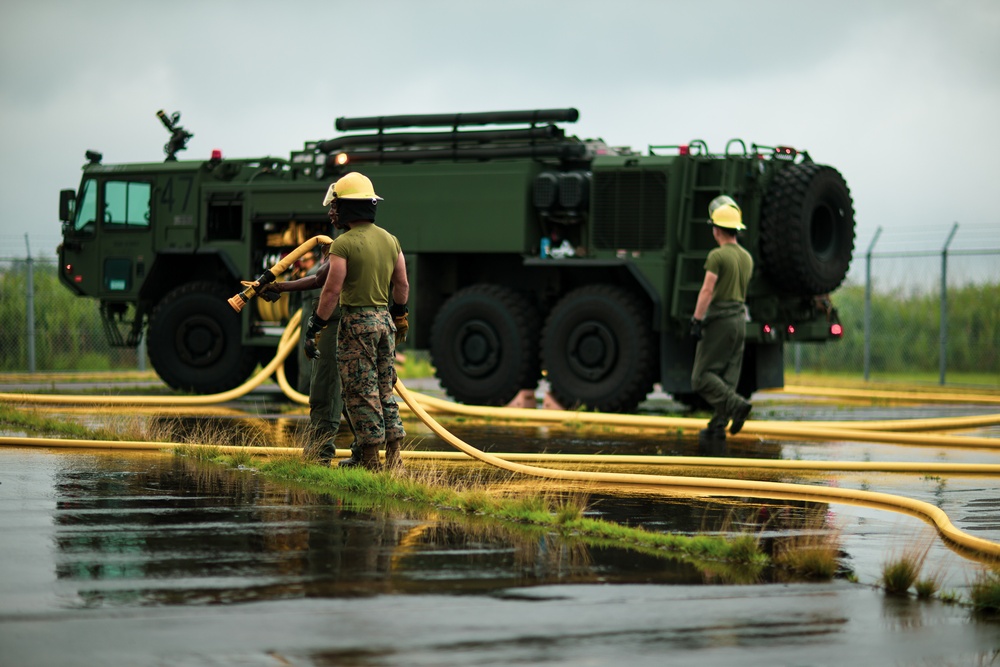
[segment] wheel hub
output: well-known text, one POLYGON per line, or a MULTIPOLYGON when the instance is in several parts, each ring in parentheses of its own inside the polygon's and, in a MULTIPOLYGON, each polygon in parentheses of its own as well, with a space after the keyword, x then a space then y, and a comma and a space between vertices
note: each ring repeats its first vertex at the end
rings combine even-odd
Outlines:
POLYGON ((465 374, 472 377, 482 377, 494 371, 498 365, 501 342, 494 329, 482 320, 472 320, 465 323, 460 329, 456 341, 460 367, 465 374))
POLYGON ((224 334, 218 322, 213 318, 202 315, 195 315, 184 320, 178 328, 175 334, 175 346, 180 360, 186 364, 197 367, 205 367, 217 360, 222 353, 223 348, 224 334))
POLYGON ((572 331, 567 340, 568 352, 567 357, 569 366, 576 375, 591 382, 600 380, 607 376, 615 366, 618 358, 617 342, 615 336, 605 324, 595 321, 579 323, 572 331))

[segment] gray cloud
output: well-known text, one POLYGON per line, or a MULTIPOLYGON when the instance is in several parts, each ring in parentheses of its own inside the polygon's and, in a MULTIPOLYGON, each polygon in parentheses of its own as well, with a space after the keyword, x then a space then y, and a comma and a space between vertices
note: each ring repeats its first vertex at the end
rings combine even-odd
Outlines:
POLYGON ((76 184, 86 148, 102 149, 108 161, 159 161, 167 136, 153 114, 160 108, 182 111, 182 124, 196 134, 186 155, 197 159, 220 147, 230 156, 286 155, 307 140, 329 138, 337 116, 576 106, 582 113, 573 133, 637 147, 702 138, 719 151, 732 136, 766 144, 789 143, 842 170, 853 190, 858 211, 860 246, 883 225, 882 247, 935 246, 956 219, 963 225, 956 243, 1000 248, 1000 223, 985 218, 980 203, 1000 175, 993 157, 1000 149, 993 119, 1000 116, 1000 5, 989 1, 844 2, 707 0, 703 1, 508 1, 500 5, 454 0, 284 3, 178 0, 169 4, 146 2, 17 0, 6 5, 0 32, 0 139, 5 149, 0 185, 0 257, 23 253, 23 234, 38 235, 40 249, 58 243, 57 191, 76 184))

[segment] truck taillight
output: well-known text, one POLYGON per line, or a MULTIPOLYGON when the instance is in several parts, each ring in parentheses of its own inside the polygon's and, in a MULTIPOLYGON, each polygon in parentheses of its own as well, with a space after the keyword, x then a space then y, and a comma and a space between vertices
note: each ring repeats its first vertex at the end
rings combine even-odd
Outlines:
POLYGON ((795 329, 794 325, 789 324, 787 327, 787 332, 790 336, 791 335, 795 333, 795 329))
POLYGON ((841 324, 835 323, 830 326, 830 335, 839 337, 843 335, 843 328, 841 324))
POLYGON ((768 324, 764 324, 763 327, 763 333, 766 334, 771 334, 772 332, 772 327, 768 324))
POLYGON ((72 280, 76 283, 81 283, 83 279, 81 275, 74 275, 72 280))

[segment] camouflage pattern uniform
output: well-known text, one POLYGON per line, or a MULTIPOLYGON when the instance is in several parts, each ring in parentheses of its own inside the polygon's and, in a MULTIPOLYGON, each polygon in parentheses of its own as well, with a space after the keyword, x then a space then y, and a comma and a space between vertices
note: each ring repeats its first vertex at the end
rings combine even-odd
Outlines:
POLYGON ((395 364, 395 327, 387 308, 383 306, 341 306, 342 314, 339 335, 338 358, 345 406, 354 426, 359 447, 383 447, 385 443, 402 440, 405 432, 393 392, 396 377, 395 364))

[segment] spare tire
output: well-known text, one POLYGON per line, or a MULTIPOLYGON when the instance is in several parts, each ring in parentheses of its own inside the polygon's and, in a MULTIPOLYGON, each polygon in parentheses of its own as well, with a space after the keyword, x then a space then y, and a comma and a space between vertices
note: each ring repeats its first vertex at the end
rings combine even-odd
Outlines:
POLYGON ((854 247, 854 212, 852 199, 846 181, 836 169, 810 162, 790 165, 778 173, 769 188, 763 203, 759 241, 761 268, 781 289, 805 296, 829 293, 840 286, 847 274, 854 247))

